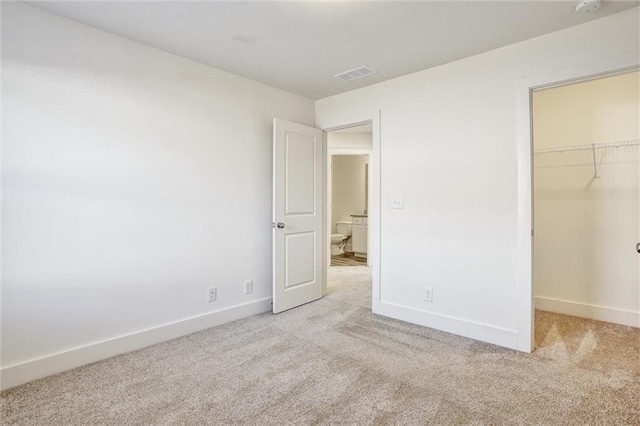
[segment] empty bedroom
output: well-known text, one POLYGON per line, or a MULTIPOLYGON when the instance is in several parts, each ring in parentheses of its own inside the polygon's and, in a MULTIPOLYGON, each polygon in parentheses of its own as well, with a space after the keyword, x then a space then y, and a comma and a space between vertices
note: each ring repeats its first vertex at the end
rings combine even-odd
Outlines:
POLYGON ((354 2, 270 1, 51 1, 1 1, 1 128, 2 146, 0 336, 0 424, 5 425, 280 425, 640 424, 640 3, 634 0, 354 2))

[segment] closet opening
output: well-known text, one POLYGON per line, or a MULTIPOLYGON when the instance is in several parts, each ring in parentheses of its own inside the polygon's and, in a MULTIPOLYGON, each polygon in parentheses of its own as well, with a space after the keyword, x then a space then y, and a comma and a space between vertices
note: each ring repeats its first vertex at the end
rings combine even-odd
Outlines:
POLYGON ((535 347, 566 349, 572 345, 593 349, 610 323, 622 326, 622 330, 640 326, 640 223, 640 74, 637 70, 569 84, 534 90, 531 96, 533 147, 533 280, 535 315, 535 347))

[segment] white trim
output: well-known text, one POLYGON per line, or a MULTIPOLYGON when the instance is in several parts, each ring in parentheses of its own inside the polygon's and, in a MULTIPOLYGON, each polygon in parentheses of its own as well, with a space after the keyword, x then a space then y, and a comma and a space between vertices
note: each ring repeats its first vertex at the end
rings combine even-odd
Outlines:
POLYGON ((535 307, 539 310, 575 316, 600 321, 635 327, 640 327, 640 312, 607 307, 551 298, 535 296, 535 307))
POLYGON ((395 304, 387 302, 380 302, 378 307, 377 314, 430 328, 465 337, 513 349, 517 349, 518 341, 518 332, 515 330, 506 329, 463 319, 436 313, 423 311, 415 308, 395 304))
MULTIPOLYGON (((369 170, 370 176, 369 182, 370 188, 369 195, 368 218, 368 262, 372 267, 372 312, 379 315, 380 295, 381 241, 381 172, 381 111, 377 110, 372 112, 348 121, 335 124, 323 128, 323 131, 328 132, 370 123, 372 124, 372 148, 370 152, 369 170)), ((326 238, 330 243, 330 233, 326 238)), ((326 256, 328 257, 328 250, 325 250, 326 256)), ((327 271, 329 262, 324 270, 327 271)))
POLYGON ((324 173, 322 179, 324 191, 322 197, 323 206, 322 213, 324 219, 322 233, 323 231, 323 262, 322 297, 324 297, 328 294, 327 289, 328 270, 331 261, 330 256, 331 233, 330 228, 330 211, 329 206, 331 194, 331 189, 330 170, 331 165, 330 160, 330 156, 328 153, 328 143, 327 132, 323 131, 322 133, 323 153, 322 152, 323 158, 322 160, 324 173))
POLYGON ((331 132, 345 129, 350 128, 364 126, 370 124, 372 124, 372 120, 373 119, 370 118, 359 121, 351 121, 347 124, 333 125, 329 127, 323 128, 323 131, 327 132, 331 132))
POLYGON ((516 278, 518 294, 518 342, 517 349, 524 352, 532 352, 534 347, 533 264, 532 250, 533 210, 532 172, 531 91, 538 89, 568 84, 631 70, 640 66, 640 61, 637 54, 618 57, 611 57, 567 69, 554 70, 548 73, 525 77, 518 80, 516 85, 517 161, 518 196, 517 245, 517 271, 516 278))
POLYGON ((91 363, 159 343, 253 315, 271 311, 271 298, 265 298, 259 300, 192 317, 125 335, 93 343, 2 368, 0 381, 2 390, 91 363))

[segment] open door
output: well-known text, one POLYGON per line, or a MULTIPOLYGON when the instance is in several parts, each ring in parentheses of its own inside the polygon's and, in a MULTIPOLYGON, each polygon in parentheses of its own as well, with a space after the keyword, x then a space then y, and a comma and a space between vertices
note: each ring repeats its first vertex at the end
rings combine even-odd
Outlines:
POLYGON ((273 126, 273 267, 273 312, 278 313, 321 298, 324 272, 323 261, 323 132, 318 129, 275 118, 273 126))

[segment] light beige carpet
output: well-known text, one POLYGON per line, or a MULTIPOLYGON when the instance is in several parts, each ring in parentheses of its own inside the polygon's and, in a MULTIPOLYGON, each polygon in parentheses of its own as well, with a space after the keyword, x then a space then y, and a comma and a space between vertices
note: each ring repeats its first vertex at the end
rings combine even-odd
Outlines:
POLYGON ((327 298, 278 315, 262 314, 80 368, 2 392, 2 425, 103 425, 298 424, 401 424, 405 425, 448 424, 640 424, 640 330, 548 313, 537 313, 537 350, 532 356, 371 314, 370 309, 370 273, 366 267, 340 267, 330 269, 330 294, 327 298))

